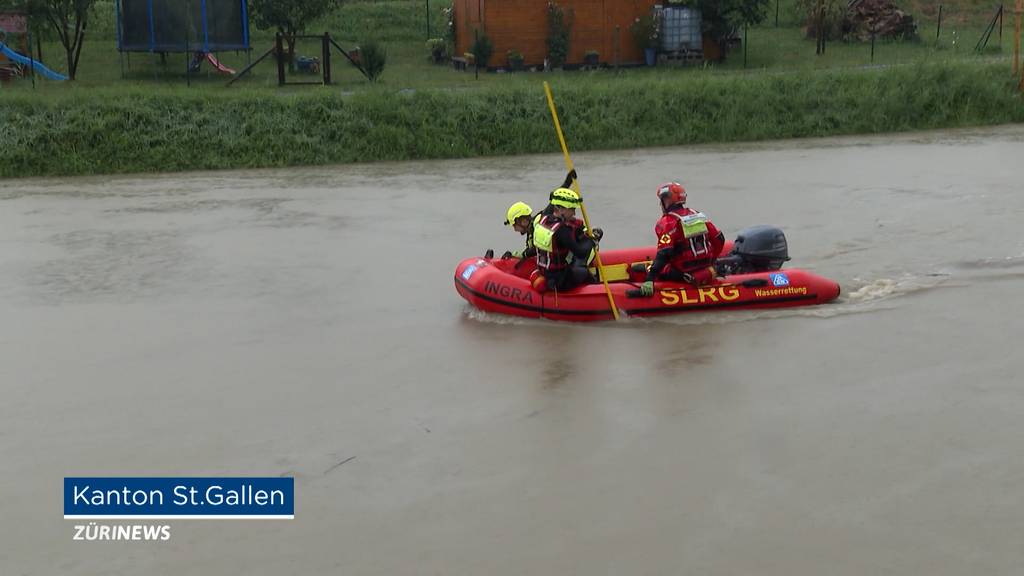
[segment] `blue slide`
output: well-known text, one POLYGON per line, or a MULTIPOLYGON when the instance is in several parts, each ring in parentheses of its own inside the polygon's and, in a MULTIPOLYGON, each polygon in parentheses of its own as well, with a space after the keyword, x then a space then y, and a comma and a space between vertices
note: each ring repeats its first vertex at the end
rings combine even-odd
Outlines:
POLYGON ((32 66, 34 70, 46 77, 53 80, 67 80, 67 77, 51 70, 39 62, 35 61, 16 52, 10 48, 5 43, 0 42, 0 52, 13 61, 26 66, 32 66))

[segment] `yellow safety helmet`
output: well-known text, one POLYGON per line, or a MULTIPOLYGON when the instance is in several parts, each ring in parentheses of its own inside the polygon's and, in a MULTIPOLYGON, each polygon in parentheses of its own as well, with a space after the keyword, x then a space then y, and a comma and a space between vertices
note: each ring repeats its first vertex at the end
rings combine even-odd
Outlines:
POLYGON ((581 197, 574 191, 567 188, 557 188, 550 194, 550 203, 555 206, 560 206, 566 208, 578 208, 581 203, 581 197))
POLYGON ((525 216, 528 217, 532 215, 533 211, 529 205, 520 201, 513 204, 508 208, 504 225, 509 226, 514 225, 517 219, 525 216))

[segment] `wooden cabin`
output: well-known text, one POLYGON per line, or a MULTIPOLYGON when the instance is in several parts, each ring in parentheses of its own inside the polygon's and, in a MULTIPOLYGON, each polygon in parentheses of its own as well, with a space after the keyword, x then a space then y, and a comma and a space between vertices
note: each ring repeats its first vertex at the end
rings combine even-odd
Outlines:
MULTIPOLYGON (((506 55, 509 50, 515 50, 523 54, 525 66, 542 65, 547 55, 548 0, 453 0, 453 17, 456 37, 455 55, 471 52, 476 32, 487 35, 493 43, 494 51, 490 61, 490 67, 502 67, 506 65, 506 55)), ((598 51, 600 63, 617 64, 638 64, 644 61, 644 54, 637 46, 630 31, 631 24, 639 17, 650 12, 657 0, 558 0, 556 4, 573 17, 566 65, 582 65, 586 52, 598 51)))

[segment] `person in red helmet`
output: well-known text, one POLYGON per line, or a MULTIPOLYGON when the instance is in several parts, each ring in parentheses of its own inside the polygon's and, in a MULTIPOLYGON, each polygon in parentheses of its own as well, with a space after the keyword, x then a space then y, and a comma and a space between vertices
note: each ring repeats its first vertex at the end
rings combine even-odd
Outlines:
POLYGON ((661 279, 700 285, 711 282, 716 277, 715 260, 720 254, 725 244, 724 234, 715 227, 705 214, 685 206, 687 196, 684 187, 677 182, 669 182, 658 187, 657 194, 664 214, 655 225, 655 231, 658 241, 656 257, 648 269, 646 279, 633 294, 637 296, 649 296, 653 294, 655 281, 661 279))

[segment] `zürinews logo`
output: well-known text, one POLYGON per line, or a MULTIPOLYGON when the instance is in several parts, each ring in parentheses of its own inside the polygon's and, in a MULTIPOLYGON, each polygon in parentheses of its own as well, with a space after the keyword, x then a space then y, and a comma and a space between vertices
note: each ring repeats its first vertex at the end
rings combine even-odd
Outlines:
POLYGON ((202 477, 176 478, 114 477, 65 477, 64 482, 64 519, 93 520, 191 519, 294 519, 294 478, 288 477, 243 477, 221 478, 202 477))

